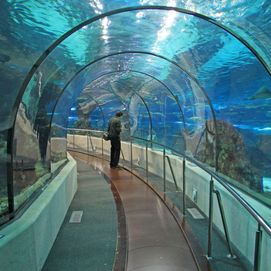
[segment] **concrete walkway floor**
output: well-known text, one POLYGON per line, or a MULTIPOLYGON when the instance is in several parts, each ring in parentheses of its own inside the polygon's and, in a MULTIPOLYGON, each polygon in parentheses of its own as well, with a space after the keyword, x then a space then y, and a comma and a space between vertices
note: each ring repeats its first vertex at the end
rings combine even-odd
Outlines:
POLYGON ((121 198, 126 219, 128 244, 126 270, 131 271, 186 271, 193 271, 200 270, 198 266, 187 242, 179 226, 169 210, 158 196, 149 187, 136 177, 129 172, 123 169, 111 169, 106 161, 78 153, 72 153, 73 156, 86 161, 104 174, 115 186, 121 198))
POLYGON ((99 172, 85 162, 77 159, 78 183, 78 188, 73 200, 68 210, 65 218, 49 255, 43 267, 42 271, 112 271, 114 264, 117 244, 118 222, 118 216, 114 197, 111 191, 110 186, 99 172))

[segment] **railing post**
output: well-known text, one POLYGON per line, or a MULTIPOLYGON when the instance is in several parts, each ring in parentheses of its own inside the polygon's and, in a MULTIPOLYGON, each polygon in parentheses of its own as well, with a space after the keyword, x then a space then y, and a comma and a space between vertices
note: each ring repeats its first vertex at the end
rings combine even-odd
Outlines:
POLYGON ((87 137, 86 135, 87 141, 87 152, 89 155, 89 141, 88 136, 89 138, 89 132, 87 130, 87 137))
POLYGON ((186 166, 186 160, 184 156, 183 159, 183 215, 186 215, 186 200, 185 202, 186 194, 186 176, 185 172, 186 166))
POLYGON ((214 184, 213 177, 211 176, 209 192, 209 218, 208 235, 208 248, 207 257, 208 259, 212 259, 212 236, 213 218, 213 194, 214 184))
POLYGON ((174 182, 177 193, 179 191, 176 179, 172 166, 170 159, 168 155, 166 155, 166 159, 167 159, 170 171, 174 182))
POLYGON ((75 149, 75 131, 73 131, 73 149, 75 149))
POLYGON ((222 202, 221 196, 218 190, 214 189, 215 194, 216 192, 217 198, 217 199, 220 211, 222 221, 225 234, 225 236, 229 251, 230 255, 229 253, 228 257, 231 258, 235 259, 236 257, 233 253, 230 242, 230 240, 228 228, 226 220, 226 218, 222 202))
POLYGON ((254 260, 254 266, 253 271, 259 271, 260 269, 260 263, 261 249, 262 233, 260 224, 258 224, 258 230, 256 232, 255 239, 255 243, 254 260))
POLYGON ((95 153, 94 145, 93 144, 91 136, 91 133, 89 133, 89 140, 93 153, 95 153))
POLYGON ((102 144, 102 158, 104 155, 104 143, 103 138, 101 138, 102 144))
POLYGON ((165 155, 165 147, 163 150, 163 192, 166 193, 166 170, 165 155))
POLYGON ((130 146, 130 151, 131 165, 131 171, 133 167, 133 152, 132 147, 133 149, 132 143, 132 139, 131 137, 130 146))
POLYGON ((148 142, 146 142, 146 177, 148 183, 148 142))
POLYGON ((120 151, 122 156, 122 158, 125 162, 125 157, 124 156, 122 148, 120 151))
POLYGON ((21 162, 20 175, 20 176, 23 180, 25 178, 24 175, 25 177, 24 172, 24 162, 22 158, 21 162))
MULTIPOLYGON (((69 141, 68 137, 68 133, 69 133, 67 129, 66 134, 66 154, 67 156, 68 146, 70 141, 69 141)), ((50 147, 52 153, 52 144, 50 147)))

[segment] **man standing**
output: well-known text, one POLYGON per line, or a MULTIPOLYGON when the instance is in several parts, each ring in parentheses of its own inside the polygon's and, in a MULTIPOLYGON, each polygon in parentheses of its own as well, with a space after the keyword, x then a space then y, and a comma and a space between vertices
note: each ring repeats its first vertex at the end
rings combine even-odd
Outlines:
POLYGON ((119 160, 121 147, 120 137, 121 127, 121 116, 124 114, 121 112, 117 112, 114 117, 109 120, 108 129, 109 138, 111 142, 111 149, 110 166, 111 168, 115 168, 118 167, 119 160))

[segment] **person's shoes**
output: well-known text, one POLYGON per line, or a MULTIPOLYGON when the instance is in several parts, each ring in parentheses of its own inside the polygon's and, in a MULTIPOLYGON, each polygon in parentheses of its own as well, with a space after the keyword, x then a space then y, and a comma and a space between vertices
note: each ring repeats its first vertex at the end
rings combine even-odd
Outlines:
POLYGON ((110 168, 117 169, 122 169, 122 167, 118 166, 119 165, 115 166, 110 165, 110 168))

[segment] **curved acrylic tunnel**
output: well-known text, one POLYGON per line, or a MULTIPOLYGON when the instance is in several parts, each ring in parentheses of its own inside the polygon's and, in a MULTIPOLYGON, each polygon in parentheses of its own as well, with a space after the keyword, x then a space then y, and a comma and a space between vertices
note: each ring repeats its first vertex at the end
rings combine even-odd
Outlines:
MULTIPOLYGON (((88 89, 91 90, 91 86, 96 81, 100 80, 109 81, 109 86, 112 91, 113 92, 121 97, 125 97, 130 96, 132 97, 130 93, 134 96, 133 92, 141 99, 146 106, 148 112, 149 111, 148 107, 146 103, 142 97, 147 96, 149 100, 151 95, 155 96, 153 101, 153 103, 157 102, 159 95, 167 96, 168 94, 170 100, 175 102, 179 110, 179 115, 176 111, 175 116, 177 113, 177 121, 181 124, 181 128, 185 127, 184 115, 182 111, 181 106, 178 99, 164 83, 158 79, 146 73, 138 71, 130 70, 120 70, 116 71, 108 72, 102 75, 94 80, 89 84, 88 89), (145 93, 142 93, 142 96, 134 90, 129 87, 129 83, 125 88, 123 92, 127 93, 115 93, 119 90, 123 89, 123 87, 119 87, 119 83, 116 83, 117 79, 115 78, 117 74, 117 78, 122 77, 122 81, 126 81, 127 82, 131 81, 131 76, 128 76, 128 72, 130 74, 138 74, 143 75, 151 80, 144 84, 145 93), (160 88, 165 88, 167 92, 163 94, 161 90, 161 93, 152 93, 152 91, 155 91, 154 86, 150 86, 152 80, 161 85, 160 88), (114 88, 116 91, 113 90, 112 83, 114 84, 114 88), (107 79, 109 76, 114 78, 107 79), (148 86, 145 85, 148 84, 148 86)), ((143 81, 139 78, 132 79, 138 83, 143 81)), ((149 135, 151 135, 152 131, 151 127, 148 127, 149 135)), ((149 115, 150 122, 150 126, 152 126, 151 117, 149 115)), ((170 106, 171 110, 174 111, 174 106, 170 106)), ((164 103, 160 99, 159 104, 164 103)), ((95 92, 95 88, 91 91, 95 92)), ((140 87, 141 89, 144 87, 140 87)), ((102 84, 105 85, 105 83, 102 84)), ((111 116, 113 112, 112 111, 111 116)), ((149 137, 152 138, 152 136, 149 137)), ((135 117, 134 120, 135 122, 135 117)))
MULTIPOLYGON (((105 127, 106 118, 119 108, 125 109, 131 115, 131 104, 141 104, 134 108, 136 114, 131 122, 131 128, 136 123, 136 130, 143 130, 142 137, 148 137, 151 119, 151 134, 153 130, 158 140, 162 140, 167 146, 174 147, 173 138, 180 139, 181 134, 184 138, 187 152, 202 162, 217 169, 221 173, 255 192, 259 192, 262 178, 268 175, 270 155, 264 147, 270 144, 270 131, 271 115, 269 114, 271 85, 268 62, 251 46, 237 33, 233 36, 228 28, 207 17, 177 8, 161 7, 136 7, 123 10, 117 10, 94 17, 82 23, 65 34, 46 50, 33 66, 21 87, 10 101, 9 117, 5 121, 3 127, 9 128, 13 125, 15 113, 18 112, 14 129, 14 147, 10 139, 8 143, 15 168, 22 159, 30 165, 37 165, 41 168, 31 177, 33 181, 42 176, 50 175, 49 163, 51 160, 48 142, 52 117, 53 121, 51 135, 65 136, 65 132, 55 131, 56 125, 67 127, 70 108, 78 107, 87 94, 93 102, 93 113, 98 107, 97 122, 99 117, 103 119, 99 127, 105 127), (261 155, 261 161, 255 159, 255 155, 261 155), (31 154, 27 149, 28 144, 32 146, 31 154), (170 139, 167 129, 172 131, 170 139)), ((16 185, 12 188, 16 196, 23 188, 19 176, 13 175, 16 185)), ((20 77, 17 85, 23 81, 20 77)), ((4 130, 4 137, 8 136, 4 130)))
MULTIPOLYGON (((166 88, 169 95, 175 102, 179 108, 179 113, 175 112, 183 117, 183 124, 185 127, 184 116, 181 104, 186 104, 186 108, 195 104, 197 108, 204 107, 204 103, 208 103, 207 107, 209 107, 214 119, 214 115, 212 106, 205 92, 194 77, 190 75, 186 76, 187 72, 174 62, 167 60, 160 56, 145 52, 138 52, 134 53, 130 52, 124 52, 118 53, 106 57, 106 61, 110 56, 110 62, 106 63, 102 62, 99 64, 102 68, 95 66, 90 73, 89 69, 83 73, 88 75, 90 81, 91 77, 90 74, 95 74, 95 71, 103 70, 107 65, 111 70, 113 66, 114 68, 121 72, 121 66, 125 65, 126 74, 129 72, 136 72, 154 78, 154 76, 150 74, 155 74, 156 78, 155 80, 158 81, 166 88), (172 78, 163 78, 163 74, 159 71, 166 69, 168 66, 168 62, 172 64, 171 71, 173 77, 174 75, 174 80, 169 80, 172 78), (134 66, 144 66, 144 64, 146 59, 148 63, 149 74, 133 70, 134 66), (194 90, 191 94, 189 89, 192 84, 194 90), (127 59, 127 55, 131 55, 130 62, 126 61, 127 59), (176 89, 172 92, 168 85, 172 88, 176 89), (202 100, 202 104, 200 107, 200 100, 202 100), (157 62, 157 57, 159 58, 157 62), (146 54, 147 59, 145 57, 146 54)), ((78 73, 89 67, 90 63, 77 72, 69 81, 70 82, 74 80, 78 73)), ((201 117, 200 115, 196 116, 196 112, 193 112, 194 120, 201 117)), ((104 62, 105 56, 104 58, 96 60, 94 62, 103 60, 104 62)), ((212 118, 210 113, 209 118, 212 118)), ((186 114, 190 114, 187 111, 186 114)), ((108 72, 108 74, 113 72, 108 72)), ((79 80, 83 79, 75 79, 79 80)), ((205 117, 206 119, 207 113, 205 117)))
MULTIPOLYGON (((147 102, 143 102, 147 111, 148 127, 145 127, 145 132, 143 125, 138 123, 137 117, 141 115, 141 123, 143 114, 139 114, 137 106, 138 99, 135 100, 135 95, 132 96, 132 103, 128 102, 129 111, 130 118, 132 125, 131 129, 132 135, 152 139, 152 133, 154 133, 153 139, 157 140, 161 143, 162 142, 168 146, 173 148, 177 151, 183 153, 185 150, 184 143, 185 145, 185 139, 182 135, 183 132, 189 132, 189 130, 184 131, 184 123, 182 118, 183 114, 179 111, 180 109, 172 92, 168 89, 164 92, 150 83, 148 85, 144 84, 142 90, 139 91, 140 95, 140 99, 144 98, 147 102), (153 126, 151 122, 155 122, 154 129, 149 129, 153 126), (162 110, 161 106, 168 110, 162 110), (141 131, 134 131, 139 129, 140 126, 141 131), (166 97, 164 101, 163 101, 162 97, 166 97), (175 130, 177 132, 171 132, 175 130)), ((115 72, 109 72, 101 76, 101 82, 97 82, 97 86, 106 85, 106 75, 113 74, 113 79, 109 78, 109 87, 111 90, 113 85, 116 90, 115 94, 124 97, 129 96, 131 92, 133 93, 139 82, 143 81, 139 78, 134 80, 136 87, 132 86, 131 79, 128 75, 136 72, 128 70, 126 72, 122 72, 122 80, 124 87, 121 87, 119 83, 116 83, 120 75, 114 76, 115 72)), ((202 115, 206 106, 204 103, 200 103, 198 98, 197 107, 199 112, 201 112, 197 117, 195 112, 192 119, 194 123, 201 121, 202 123, 206 121, 202 115)), ((103 96, 98 86, 97 88, 93 87, 92 92, 97 93, 103 96)), ((205 127, 197 127, 197 132, 205 127)), ((106 115, 109 117, 113 114, 112 112, 106 115)), ((193 134, 190 126, 190 136, 193 134)), ((60 106, 63 112, 63 105, 60 106)), ((67 120, 67 115, 63 118, 67 120)), ((197 146, 199 146, 201 142, 198 142, 197 146)), ((137 72, 137 74, 142 74, 141 72, 137 72)), ((190 124, 195 129, 195 123, 193 126, 190 124)), ((208 119, 212 119, 211 115, 208 119)), ((116 72, 121 74, 121 71, 116 72)), ((69 103, 65 102, 66 106, 69 103)), ((143 124, 146 123, 143 119, 143 124)), ((88 89, 92 89, 89 86, 88 89)))

